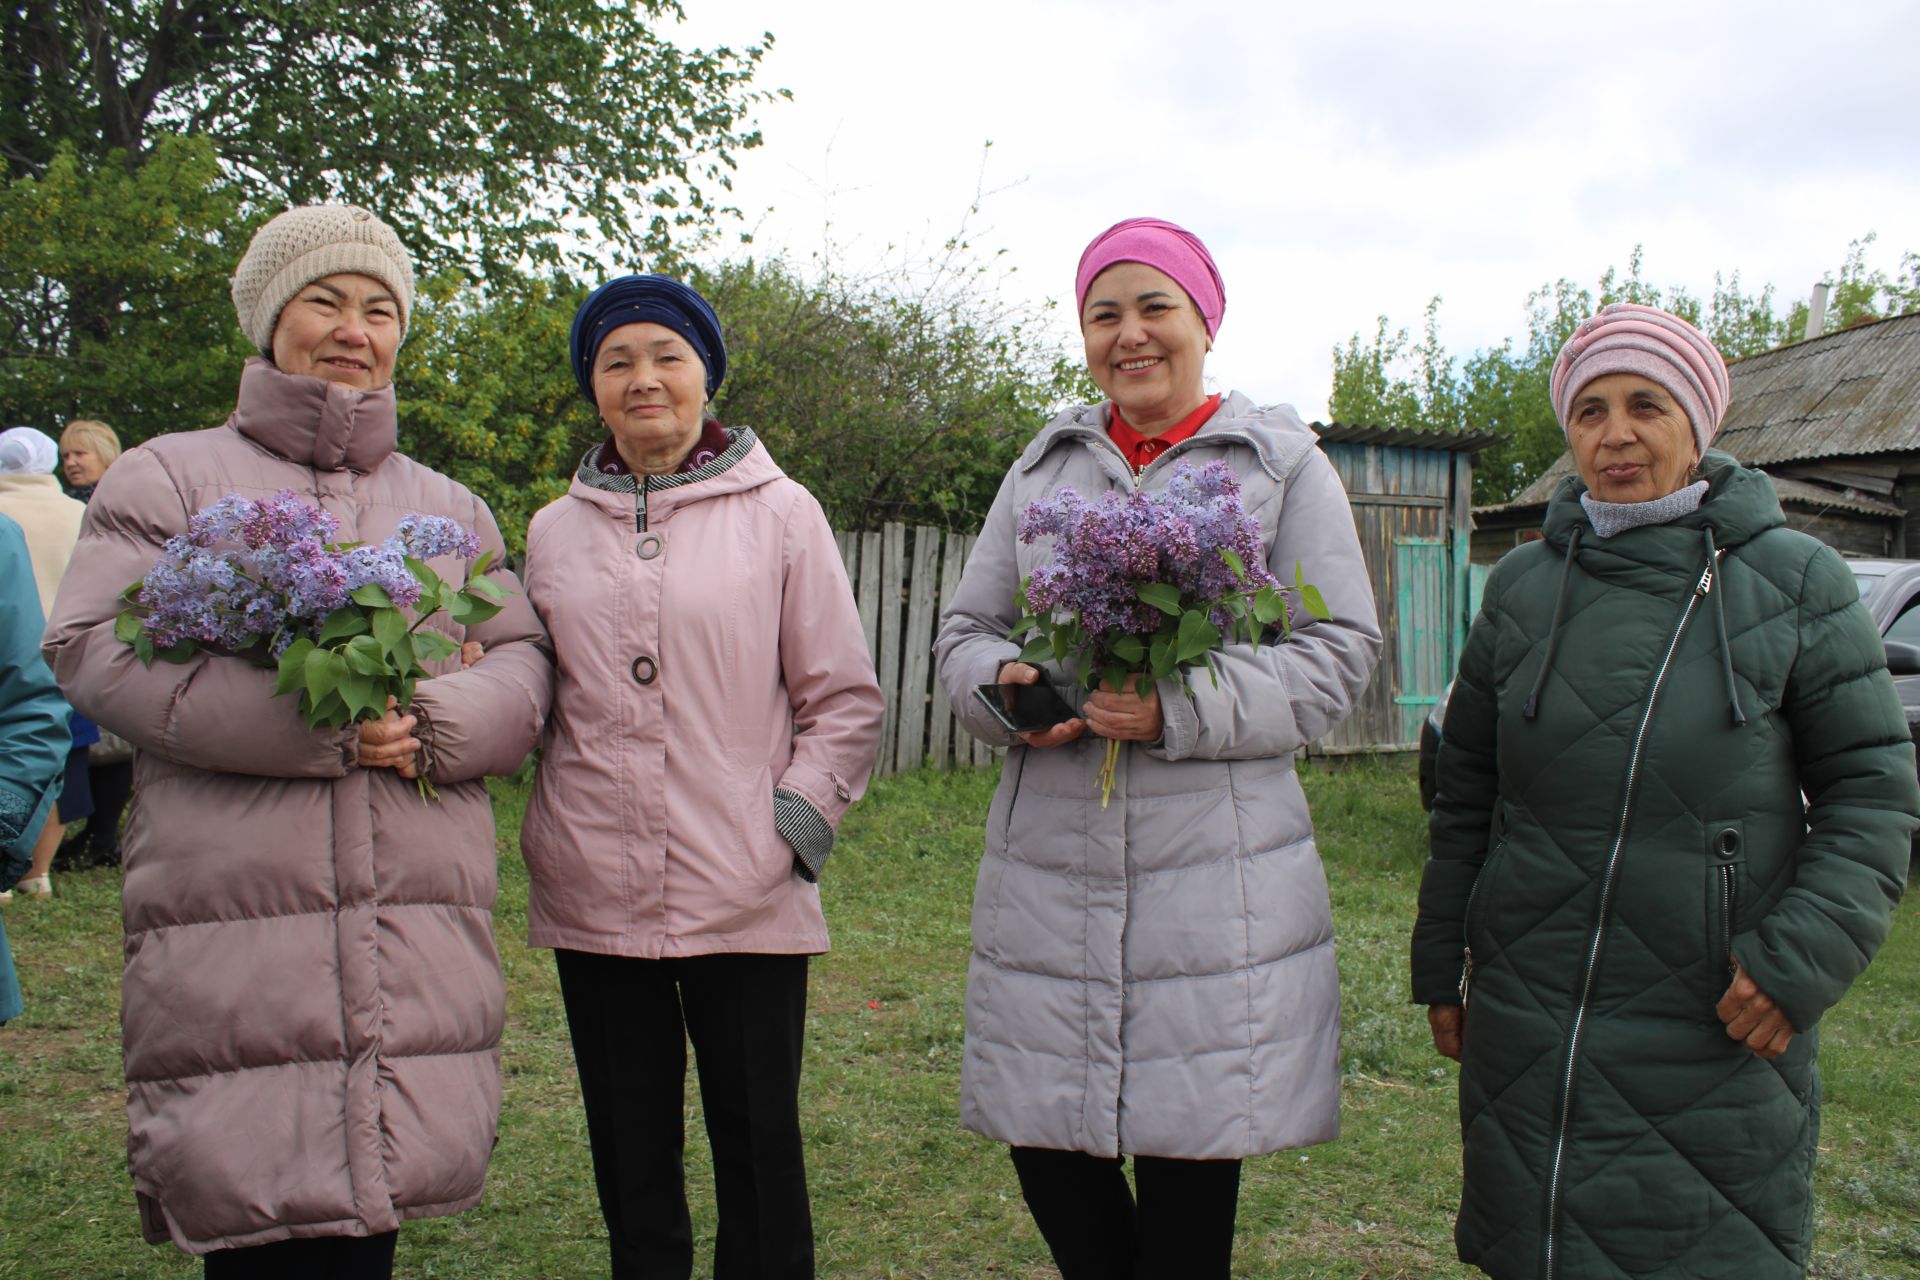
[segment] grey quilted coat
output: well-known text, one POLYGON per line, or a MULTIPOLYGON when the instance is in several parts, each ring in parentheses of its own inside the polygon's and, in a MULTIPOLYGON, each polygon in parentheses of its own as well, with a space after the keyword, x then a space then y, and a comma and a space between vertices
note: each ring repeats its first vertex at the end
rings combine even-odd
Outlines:
MULTIPOLYGON (((1338 1132, 1339 993, 1327 887, 1291 754, 1338 723, 1366 684, 1381 646, 1371 589, 1343 486, 1309 430, 1289 408, 1258 408, 1234 393, 1196 435, 1152 462, 1137 483, 1159 488, 1179 461, 1226 461, 1240 478, 1246 508, 1261 521, 1274 574, 1291 582, 1296 559, 1327 599, 1333 619, 1297 627, 1290 643, 1230 646, 1218 656, 1219 687, 1197 673, 1191 697, 1170 680, 1159 687, 1166 727, 1160 743, 1123 745, 1110 806, 1102 810, 1096 776, 1106 744, 1090 736, 1053 750, 1011 746, 989 815, 973 913, 961 1110, 965 1127, 1018 1146, 1184 1158, 1235 1158, 1331 1140, 1338 1132)), ((1050 556, 1049 543, 1020 544, 1015 525, 1028 504, 1068 485, 1087 497, 1137 482, 1106 434, 1107 405, 1068 409, 1041 432, 1005 478, 935 642, 942 683, 969 730, 996 745, 1011 742, 970 694, 1019 652, 1009 640, 1017 584, 1050 556)))
POLYGON ((1818 1022, 1875 954, 1901 891, 1917 807, 1913 749, 1876 632, 1840 557, 1807 535, 1787 529, 1768 477, 1709 452, 1709 495, 1694 514, 1597 539, 1570 481, 1550 504, 1544 536, 1503 558, 1489 582, 1451 694, 1412 956, 1413 997, 1422 1004, 1459 1003, 1463 966, 1471 969, 1460 1085, 1464 1188, 1456 1235, 1460 1255, 1499 1280, 1789 1280, 1805 1271, 1813 1224, 1811 1174, 1819 1128, 1818 1022), (1801 1033, 1771 1062, 1729 1038, 1715 1013, 1735 957, 1801 1033))

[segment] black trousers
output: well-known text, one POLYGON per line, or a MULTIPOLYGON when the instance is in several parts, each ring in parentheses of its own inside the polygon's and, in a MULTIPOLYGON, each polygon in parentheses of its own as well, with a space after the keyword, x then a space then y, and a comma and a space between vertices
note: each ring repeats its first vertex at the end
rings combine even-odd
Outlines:
POLYGON ((813 1238, 798 1112, 807 976, 806 956, 727 954, 654 961, 559 950, 555 957, 582 1089, 598 1195, 608 1229, 613 1280, 690 1280, 693 1264, 692 1233, 684 1186, 684 1092, 687 1039, 691 1038, 714 1167, 718 1222, 713 1274, 716 1280, 810 1280, 814 1273, 813 1238))
POLYGON ((206 1280, 392 1280, 397 1231, 366 1237, 336 1237, 292 1239, 259 1246, 218 1251, 204 1256, 206 1280))
POLYGON ((1076 1152, 1014 1146, 1009 1149, 1028 1206, 1064 1280, 1224 1280, 1230 1272, 1241 1163, 1237 1160, 1187 1160, 1142 1156, 1132 1157, 1137 1194, 1129 1188, 1122 1161, 1076 1152))

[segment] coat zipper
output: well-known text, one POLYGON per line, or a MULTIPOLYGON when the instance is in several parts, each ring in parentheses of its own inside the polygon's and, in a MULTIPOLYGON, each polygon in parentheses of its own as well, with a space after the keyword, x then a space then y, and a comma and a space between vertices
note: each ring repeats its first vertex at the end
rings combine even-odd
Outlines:
POLYGON ((1737 868, 1731 864, 1723 864, 1718 868, 1720 879, 1722 929, 1720 943, 1720 950, 1730 981, 1736 970, 1731 948, 1736 902, 1737 868))
POLYGON ((1664 680, 1694 607, 1713 589, 1713 565, 1709 560, 1687 600, 1660 665, 1655 674, 1636 731, 1626 771, 1626 783, 1615 834, 1603 874, 1598 914, 1590 941, 1582 985, 1569 1036, 1553 1150, 1548 1180, 1547 1231, 1544 1248, 1546 1280, 1557 1278, 1557 1245, 1559 1198, 1575 1076, 1585 1019, 1595 980, 1599 954, 1605 934, 1616 873, 1632 811, 1638 768, 1648 726, 1664 680))
POLYGON ((636 532, 645 532, 647 528, 647 498, 650 475, 641 475, 635 493, 635 524, 636 532))

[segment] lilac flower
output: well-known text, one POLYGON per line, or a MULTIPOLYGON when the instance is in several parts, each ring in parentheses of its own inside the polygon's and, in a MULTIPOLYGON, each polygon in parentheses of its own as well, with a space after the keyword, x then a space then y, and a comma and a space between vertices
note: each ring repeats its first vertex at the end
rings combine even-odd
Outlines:
POLYGON ((479 554, 479 541, 474 533, 449 518, 429 515, 409 515, 400 522, 396 535, 405 546, 407 554, 421 560, 450 555, 471 559, 479 554))

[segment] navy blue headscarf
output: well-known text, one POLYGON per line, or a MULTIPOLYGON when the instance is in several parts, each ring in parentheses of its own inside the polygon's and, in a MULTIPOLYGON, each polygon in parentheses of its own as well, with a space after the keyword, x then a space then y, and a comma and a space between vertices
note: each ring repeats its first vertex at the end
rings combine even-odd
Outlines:
POLYGON ((633 274, 609 280, 591 293, 576 313, 570 336, 570 357, 580 390, 589 403, 596 403, 592 379, 593 363, 604 337, 623 325, 646 322, 661 324, 685 338, 705 365, 707 396, 713 396, 724 379, 727 359, 718 318, 706 300, 692 288, 672 278, 654 274, 633 274))

